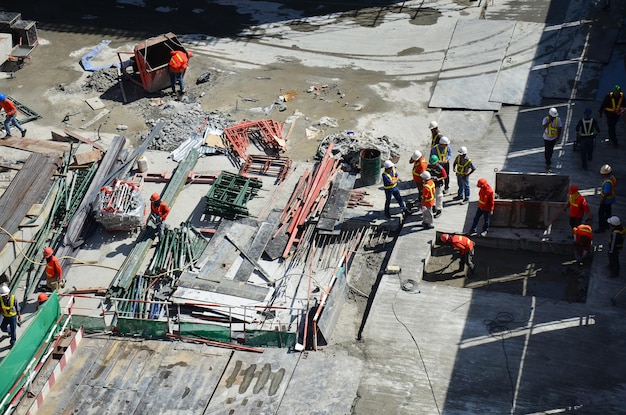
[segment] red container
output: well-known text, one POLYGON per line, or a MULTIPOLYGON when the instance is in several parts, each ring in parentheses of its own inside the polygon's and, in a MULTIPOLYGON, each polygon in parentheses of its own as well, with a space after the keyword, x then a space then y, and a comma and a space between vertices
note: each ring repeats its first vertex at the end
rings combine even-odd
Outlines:
POLYGON ((135 62, 141 81, 143 88, 148 92, 155 92, 171 86, 169 75, 168 66, 170 58, 170 51, 175 50, 187 51, 172 32, 151 38, 135 46, 134 50, 135 62))

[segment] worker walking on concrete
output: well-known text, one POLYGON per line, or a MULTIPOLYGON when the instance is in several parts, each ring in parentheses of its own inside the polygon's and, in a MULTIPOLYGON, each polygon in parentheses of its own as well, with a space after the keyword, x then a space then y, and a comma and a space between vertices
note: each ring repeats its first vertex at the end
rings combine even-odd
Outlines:
POLYGON ((459 268, 457 272, 464 272, 466 264, 472 273, 474 273, 475 265, 473 260, 474 256, 474 242, 469 238, 465 236, 459 235, 441 234, 441 241, 445 244, 451 244, 454 249, 461 255, 461 259, 459 268))
POLYGON ((159 237, 161 239, 163 239, 166 226, 165 221, 170 212, 170 208, 166 203, 162 201, 158 193, 153 193, 150 198, 151 204, 151 218, 154 222, 157 228, 159 237))
POLYGON ((616 134, 616 126, 622 113, 624 112, 625 108, 623 107, 624 101, 624 94, 619 85, 615 85, 613 90, 606 95, 602 102, 599 112, 599 117, 602 118, 603 113, 606 114, 609 140, 615 147, 618 147, 618 142, 616 134))
POLYGON ((550 108, 547 116, 543 118, 542 123, 544 146, 544 154, 546 169, 551 173, 551 162, 555 145, 560 139, 562 135, 562 129, 563 125, 556 108, 550 108))
POLYGON ((600 133, 598 122, 591 116, 592 112, 591 108, 586 108, 584 111, 584 115, 577 124, 576 129, 576 141, 574 145, 574 150, 578 149, 580 152, 581 161, 583 170, 587 170, 588 166, 588 161, 592 160, 594 145, 595 145, 596 135, 600 133))
POLYGON ((575 258, 579 265, 583 265, 583 260, 587 258, 590 253, 592 248, 593 232, 591 226, 586 224, 582 224, 577 226, 572 229, 574 240, 574 250, 575 258))
POLYGON ((447 194, 449 190, 449 182, 450 162, 452 151, 450 145, 450 140, 445 136, 440 138, 439 143, 431 149, 431 156, 436 155, 439 161, 445 170, 447 174, 447 176, 444 182, 445 187, 443 189, 443 193, 447 194))
POLYGON ((433 208, 435 204, 435 184, 431 176, 430 172, 426 171, 421 174, 424 185, 422 190, 421 199, 421 209, 423 217, 423 226, 425 229, 429 229, 433 227, 433 221, 434 223, 433 214, 433 208))
POLYGON ((429 161, 427 170, 430 174, 431 177, 435 185, 435 202, 434 217, 436 218, 440 216, 442 212, 443 206, 443 198, 444 194, 443 190, 445 181, 448 177, 445 169, 440 162, 437 155, 431 155, 429 161))
POLYGON ((483 230, 480 235, 484 237, 488 234, 490 223, 490 216, 493 214, 495 205, 494 191, 485 178, 480 178, 477 183, 477 187, 479 187, 479 197, 477 209, 475 214, 470 232, 470 235, 475 235, 477 232, 477 227, 481 217, 484 217, 483 230))
POLYGON ((569 194, 568 205, 565 209, 569 208, 569 223, 572 228, 582 224, 585 213, 587 216, 587 223, 591 223, 593 218, 588 204, 585 197, 580 194, 578 186, 574 185, 570 185, 568 193, 569 194))
POLYGON ((611 226, 611 231, 608 250, 609 265, 608 266, 610 273, 609 277, 614 278, 619 277, 620 270, 619 255, 623 246, 624 240, 624 235, 626 231, 622 225, 619 217, 615 216, 611 216, 606 222, 611 226))
POLYGON ((419 150, 416 150, 409 161, 413 166, 412 172, 413 180, 416 184, 418 189, 418 194, 422 195, 421 192, 423 184, 420 174, 427 170, 428 165, 427 161, 419 150))
POLYGON ((172 93, 176 93, 176 84, 178 83, 180 87, 180 93, 183 94, 186 92, 183 78, 188 65, 189 58, 193 55, 191 51, 172 50, 170 53, 170 58, 168 66, 170 78, 171 83, 172 93))
POLYGON ((20 306, 18 301, 16 301, 15 295, 11 294, 9 287, 3 284, 0 288, 0 304, 2 317, 2 322, 0 325, 0 331, 10 334, 10 347, 12 348, 16 341, 16 332, 18 324, 21 324, 22 319, 21 318, 20 306))
POLYGON ((52 291, 57 290, 60 288, 64 287, 65 283, 62 276, 63 275, 62 268, 57 258, 53 254, 53 249, 49 246, 44 248, 43 255, 46 261, 45 275, 46 275, 46 287, 52 291))
POLYGON ((25 137, 27 130, 21 126, 17 119, 17 109, 14 103, 10 100, 3 94, 0 94, 0 107, 6 112, 6 117, 4 123, 4 127, 6 134, 5 138, 12 137, 10 127, 12 125, 16 127, 21 133, 21 137, 25 137))
POLYGON ((616 198, 615 193, 616 183, 616 179, 614 175, 612 175, 612 166, 606 164, 601 167, 600 172, 603 178, 603 181, 601 185, 600 192, 601 199, 598 211, 599 222, 599 226, 596 232, 601 233, 607 229, 607 221, 612 215, 612 206, 614 203, 616 198))
POLYGON ((457 196, 454 197, 454 200, 461 200, 462 205, 469 202, 470 192, 469 177, 476 169, 471 160, 467 155, 467 147, 463 146, 459 150, 454 162, 453 167, 457 176, 458 190, 457 196))

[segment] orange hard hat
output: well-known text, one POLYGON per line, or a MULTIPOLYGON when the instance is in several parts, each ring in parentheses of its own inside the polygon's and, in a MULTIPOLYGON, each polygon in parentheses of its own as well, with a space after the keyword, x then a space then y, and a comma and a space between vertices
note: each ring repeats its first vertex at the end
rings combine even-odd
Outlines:
POLYGON ((573 194, 578 192, 579 190, 578 186, 574 185, 571 185, 569 188, 569 194, 573 194))
POLYGON ((160 199, 160 197, 158 193, 153 193, 150 198, 151 201, 155 201, 160 199))
POLYGON ((53 250, 50 246, 44 248, 43 253, 44 258, 48 258, 53 255, 53 250))
POLYGON ((448 234, 445 233, 441 235, 441 240, 442 242, 447 243, 451 238, 452 237, 448 234))
POLYGON ((45 293, 41 292, 43 293, 39 293, 37 299, 40 304, 48 300, 48 296, 45 293))
POLYGON ((480 178, 477 183, 477 187, 484 187, 488 184, 486 179, 484 178, 480 178))

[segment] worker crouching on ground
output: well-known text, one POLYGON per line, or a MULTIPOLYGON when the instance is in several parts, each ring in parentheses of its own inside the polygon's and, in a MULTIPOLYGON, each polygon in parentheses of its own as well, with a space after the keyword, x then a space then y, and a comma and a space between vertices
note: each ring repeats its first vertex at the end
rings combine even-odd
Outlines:
POLYGON ((456 157, 453 165, 457 178, 458 187, 459 187, 457 195, 452 199, 457 200, 461 200, 462 205, 469 202, 470 194, 469 176, 476 170, 471 160, 467 155, 467 148, 464 146, 459 149, 457 157, 456 157))
POLYGON ((170 212, 170 209, 165 202, 162 201, 158 193, 153 193, 150 198, 151 204, 151 218, 154 222, 156 226, 158 233, 159 238, 163 239, 166 226, 165 221, 170 212))
POLYGON ((429 161, 427 170, 430 174, 433 181, 435 185, 435 202, 434 217, 436 218, 440 216, 442 212, 443 206, 444 186, 445 182, 448 178, 446 170, 443 165, 439 161, 438 155, 431 155, 429 161))
POLYGON ((479 188, 479 195, 478 206, 475 214, 470 232, 470 235, 475 235, 477 232, 477 227, 481 217, 484 217, 483 230, 480 235, 484 237, 488 234, 490 223, 490 216, 493 214, 495 205, 494 195, 494 191, 488 183, 486 179, 480 178, 477 183, 477 187, 479 188))
POLYGON ((422 191, 421 198, 421 209, 423 217, 423 226, 425 229, 429 229, 433 227, 433 221, 434 223, 433 214, 433 208, 435 204, 435 184, 429 172, 426 171, 421 174, 424 184, 422 191))
POLYGON ((610 165, 606 164, 601 167, 600 172, 603 178, 603 181, 601 185, 600 192, 601 199, 598 211, 599 226, 596 232, 601 233, 607 229, 607 221, 612 215, 612 206, 615 201, 615 196, 616 178, 612 174, 612 168, 610 165))
POLYGON ((622 225, 620 218, 616 216, 612 216, 606 221, 611 227, 611 232, 609 241, 608 256, 609 262, 608 266, 611 278, 615 278, 619 276, 620 270, 619 255, 623 246, 624 240, 624 235, 626 231, 622 225))
POLYGON ((409 161, 413 166, 412 172, 413 180, 416 183, 418 191, 418 194, 421 194, 422 186, 423 188, 423 184, 420 174, 427 170, 428 164, 422 153, 418 150, 416 150, 409 161))
POLYGON ((176 84, 178 83, 180 87, 180 93, 184 94, 186 91, 183 78, 188 65, 189 58, 193 56, 193 52, 189 51, 172 50, 170 53, 170 60, 168 66, 170 78, 171 83, 172 93, 176 93, 176 84))
POLYGON ((568 204, 565 209, 569 208, 569 222, 571 227, 573 228, 583 223, 583 219, 585 215, 587 215, 587 219, 586 223, 591 223, 593 218, 589 207, 585 197, 580 194, 578 186, 574 185, 570 185, 568 193, 569 193, 568 204))
POLYGON ((53 249, 50 247, 45 247, 43 251, 43 255, 46 261, 45 273, 46 277, 46 284, 47 288, 53 291, 58 289, 64 287, 65 283, 62 277, 62 268, 57 258, 53 254, 53 249))
POLYGON ((10 293, 10 289, 4 283, 0 288, 0 306, 3 319, 0 325, 0 331, 10 334, 10 347, 12 348, 16 341, 16 332, 18 324, 21 324, 21 315, 19 303, 16 299, 15 296, 10 293))
POLYGON ((592 247, 593 233, 591 226, 586 224, 582 224, 577 226, 573 227, 574 247, 574 252, 575 258, 579 265, 584 265, 583 261, 590 255, 592 247))
POLYGON ((460 265, 457 272, 464 272, 466 264, 473 275, 475 267, 473 259, 474 257, 474 242, 466 236, 459 235, 441 234, 441 241, 445 244, 451 244, 455 251, 459 253, 461 257, 460 265))

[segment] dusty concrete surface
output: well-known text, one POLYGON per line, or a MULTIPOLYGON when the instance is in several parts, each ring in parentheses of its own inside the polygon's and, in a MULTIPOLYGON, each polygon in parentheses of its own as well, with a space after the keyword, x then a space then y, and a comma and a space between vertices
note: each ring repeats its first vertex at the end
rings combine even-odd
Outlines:
MULTIPOLYGON (((427 150, 429 120, 436 119, 451 138, 454 151, 465 144, 479 168, 478 174, 493 183, 496 170, 545 172, 537 124, 551 104, 566 114, 567 135, 555 153, 555 171, 570 175, 597 210, 598 168, 605 162, 613 163, 619 177, 626 172, 618 161, 622 153, 599 141, 590 172, 579 170, 577 153, 571 151, 573 124, 587 105, 597 108, 602 94, 545 99, 539 107, 504 106, 499 112, 429 109, 429 102, 458 19, 508 19, 544 23, 567 39, 557 44, 576 60, 577 44, 566 49, 571 34, 560 24, 580 21, 586 12, 609 34, 620 28, 622 8, 612 18, 594 6, 587 10, 583 2, 527 1, 522 8, 518 3, 449 2, 408 2, 409 9, 400 10, 399 3, 382 2, 363 9, 353 3, 330 6, 309 3, 299 6, 290 3, 216 2, 210 10, 203 4, 187 4, 167 13, 156 10, 163 5, 148 1, 144 7, 32 2, 25 5, 8 1, 6 9, 21 9, 25 17, 40 20, 42 43, 14 79, 0 80, 3 89, 45 116, 42 120, 27 125, 30 134, 47 139, 50 128, 78 128, 98 114, 85 105, 84 98, 101 97, 112 113, 83 132, 90 138, 122 133, 135 142, 146 132, 145 102, 138 91, 130 104, 122 105, 117 86, 103 94, 70 87, 83 85, 85 76, 77 64, 79 57, 106 37, 113 41, 103 60, 147 37, 169 30, 186 36, 186 43, 195 53, 188 75, 189 100, 197 99, 205 111, 219 110, 235 119, 254 118, 287 91, 296 90, 296 99, 286 102, 284 112, 273 110, 266 115, 282 121, 299 109, 286 153, 297 160, 311 160, 322 136, 337 131, 372 132, 375 136, 389 135, 398 141, 403 154, 398 164, 403 195, 416 198, 407 158, 416 148, 427 150), (195 86, 192 80, 209 70, 212 81, 195 86), (320 121, 325 116, 338 120, 337 128, 320 121), (128 125, 128 130, 116 131, 119 124, 128 125), (60 121, 74 111, 67 124, 60 121), (314 131, 305 127, 324 130, 314 137, 314 131)), ((587 304, 571 303, 550 297, 522 296, 492 291, 462 289, 421 279, 433 246, 434 232, 420 228, 421 214, 417 212, 404 222, 401 233, 383 237, 384 243, 358 259, 351 273, 352 292, 329 345, 314 361, 321 365, 296 364, 293 388, 309 383, 319 386, 303 394, 286 396, 278 413, 302 413, 306 403, 313 413, 402 414, 541 413, 576 411, 583 413, 623 413, 624 360, 623 294, 614 308, 609 301, 623 287, 623 278, 610 281, 603 271, 607 257, 603 254, 592 263, 587 304), (383 275, 380 263, 400 266, 400 274, 383 275), (323 402, 336 391, 339 412, 323 402), (500 321, 500 312, 509 313, 514 318, 500 321), (365 302, 371 288, 377 294, 365 302), (491 322, 502 323, 495 333, 491 322), (416 283, 408 291, 407 279, 416 283)), ((444 199, 445 212, 436 222, 437 231, 464 233, 472 219, 476 193, 473 185, 470 207, 451 200, 456 188, 453 177, 452 193, 444 199)), ((85 254, 121 259, 128 243, 103 234, 85 254), (109 242, 115 242, 121 249, 107 252, 109 242)), ((618 44, 597 89, 605 91, 617 79, 624 79, 623 48, 618 44)), ((373 207, 360 214, 364 220, 382 220, 382 189, 376 185, 368 188, 373 207)), ((249 404, 248 395, 232 396, 224 385, 229 371, 207 394, 220 389, 227 403, 249 404)), ((541 240, 542 230, 514 236, 503 231, 500 237, 541 240)), ((568 240, 568 228, 553 229, 553 240, 568 240)), ((615 38, 596 45, 596 50, 613 49, 615 38)), ((206 410, 219 412, 224 402, 217 399, 206 410)), ((399 208, 392 203, 393 223, 399 224, 399 208)), ((624 214, 624 203, 620 197, 613 213, 624 214)), ((274 360, 275 355, 254 362, 260 365, 274 360)), ((476 281, 487 278, 486 268, 481 269, 476 281)), ((557 79, 562 64, 550 69, 557 79)), ((66 385, 65 392, 74 393, 74 385, 66 385)), ((275 410, 274 401, 268 398, 268 409, 275 410)), ((153 98, 173 100, 157 93, 153 98)), ((65 399, 62 390, 55 402, 65 399)), ((576 87, 576 80, 562 79, 576 87)), ((601 234, 597 243, 606 243, 601 234)), ((195 210, 194 203, 184 213, 195 210)))

